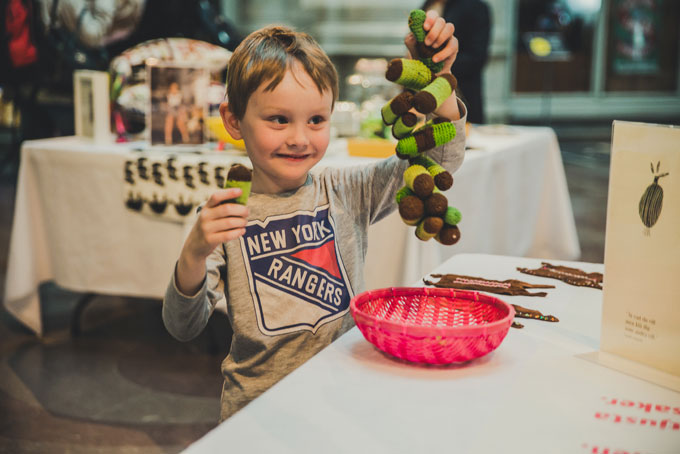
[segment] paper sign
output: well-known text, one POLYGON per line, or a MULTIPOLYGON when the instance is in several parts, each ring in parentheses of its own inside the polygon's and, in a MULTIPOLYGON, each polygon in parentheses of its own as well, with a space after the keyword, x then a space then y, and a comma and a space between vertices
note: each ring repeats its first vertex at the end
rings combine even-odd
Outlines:
POLYGON ((74 108, 75 130, 76 136, 85 137, 99 143, 112 142, 112 135, 110 131, 109 92, 109 74, 103 71, 77 70, 73 74, 74 90, 74 108))
POLYGON ((601 350, 645 365, 680 378, 680 127, 615 121, 613 131, 606 231, 601 350))

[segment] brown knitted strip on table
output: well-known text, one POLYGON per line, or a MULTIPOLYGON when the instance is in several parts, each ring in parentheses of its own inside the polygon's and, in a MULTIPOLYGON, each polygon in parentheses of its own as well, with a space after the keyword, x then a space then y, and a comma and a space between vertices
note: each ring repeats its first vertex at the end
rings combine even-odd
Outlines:
POLYGON ((532 319, 550 322, 559 322, 559 319, 551 315, 544 315, 539 311, 531 309, 525 308, 521 306, 513 304, 513 306, 515 309, 515 317, 522 318, 532 319))
POLYGON ((523 273, 549 278, 558 279, 570 285, 590 287, 600 289, 602 289, 603 274, 595 272, 589 273, 579 269, 562 266, 556 266, 546 262, 542 262, 541 268, 531 269, 519 267, 516 269, 523 273))
POLYGON ((544 292, 529 293, 526 289, 531 288, 554 288, 554 285, 541 285, 531 284, 517 280, 511 279, 502 281, 485 279, 478 277, 450 274, 432 274, 431 277, 440 279, 437 283, 424 279, 425 284, 437 287, 480 291, 513 296, 533 296, 544 297, 548 294, 544 292))

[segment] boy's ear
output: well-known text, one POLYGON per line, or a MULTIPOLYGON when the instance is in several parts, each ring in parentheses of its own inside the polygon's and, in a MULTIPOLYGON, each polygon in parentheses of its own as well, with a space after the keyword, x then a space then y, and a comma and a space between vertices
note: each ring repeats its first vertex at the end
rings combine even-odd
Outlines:
POLYGON ((240 122, 236 116, 229 110, 227 101, 221 103, 219 109, 223 124, 225 128, 231 137, 237 140, 242 139, 240 128, 240 122))

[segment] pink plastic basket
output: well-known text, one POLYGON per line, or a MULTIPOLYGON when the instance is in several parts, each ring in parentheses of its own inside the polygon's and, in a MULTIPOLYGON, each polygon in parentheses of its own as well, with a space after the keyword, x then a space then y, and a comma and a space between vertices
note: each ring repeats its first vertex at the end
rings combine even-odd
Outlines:
POLYGON ((407 361, 434 364, 446 364, 468 361, 485 355, 497 348, 505 337, 513 321, 515 310, 511 305, 497 298, 476 292, 441 288, 424 288, 390 288, 367 291, 355 296, 350 303, 350 311, 358 327, 366 339, 382 351, 407 361))

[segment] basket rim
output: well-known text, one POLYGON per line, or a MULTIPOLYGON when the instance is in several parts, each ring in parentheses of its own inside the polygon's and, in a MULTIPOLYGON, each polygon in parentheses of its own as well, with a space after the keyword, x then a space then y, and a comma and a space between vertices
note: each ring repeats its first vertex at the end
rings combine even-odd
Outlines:
POLYGON ((512 305, 496 297, 476 291, 454 289, 450 288, 422 287, 389 287, 365 291, 353 297, 350 302, 350 311, 357 325, 361 323, 371 325, 379 329, 394 332, 427 337, 435 335, 448 336, 453 335, 460 336, 485 335, 508 330, 515 315, 515 310, 512 305), (427 295, 470 300, 502 307, 507 309, 508 314, 501 319, 487 324, 455 327, 443 326, 424 326, 406 322, 397 322, 376 317, 365 313, 356 306, 370 298, 390 296, 410 296, 412 295, 427 295))

